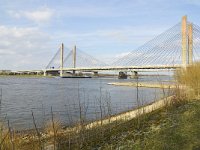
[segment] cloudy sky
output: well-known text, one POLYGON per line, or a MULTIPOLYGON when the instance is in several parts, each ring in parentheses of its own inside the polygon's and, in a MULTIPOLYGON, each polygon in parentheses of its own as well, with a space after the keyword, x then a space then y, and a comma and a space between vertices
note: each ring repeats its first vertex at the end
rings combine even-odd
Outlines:
POLYGON ((107 60, 113 57, 123 55, 130 51, 131 51, 172 26, 178 23, 183 15, 188 15, 189 20, 200 26, 200 0, 114 0, 0 0, 0 69, 10 69, 15 70, 24 69, 41 69, 45 67, 58 49, 59 45, 63 42, 66 47, 72 48, 75 43, 78 48, 87 53, 102 60, 107 60))

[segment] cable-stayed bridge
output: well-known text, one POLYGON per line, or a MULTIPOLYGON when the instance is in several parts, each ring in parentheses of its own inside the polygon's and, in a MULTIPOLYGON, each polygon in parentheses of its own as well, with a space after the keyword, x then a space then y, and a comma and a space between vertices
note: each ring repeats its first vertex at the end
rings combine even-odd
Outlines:
POLYGON ((76 46, 71 50, 67 48, 62 44, 54 56, 43 71, 44 71, 44 75, 48 74, 52 72, 59 72, 60 76, 63 76, 63 72, 70 71, 74 73, 77 71, 84 72, 96 72, 106 70, 128 70, 133 71, 145 69, 174 69, 187 66, 200 59, 200 27, 197 25, 192 23, 187 20, 187 16, 184 16, 181 21, 169 29, 159 35, 133 51, 121 58, 116 59, 111 63, 108 64, 91 56, 80 49, 76 48, 76 46))

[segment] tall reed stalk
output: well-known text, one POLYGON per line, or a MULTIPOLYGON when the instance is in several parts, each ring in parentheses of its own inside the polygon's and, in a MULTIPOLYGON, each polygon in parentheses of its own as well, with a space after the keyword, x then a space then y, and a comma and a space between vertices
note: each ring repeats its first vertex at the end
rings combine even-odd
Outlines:
POLYGON ((187 92, 187 96, 192 99, 196 97, 200 97, 200 62, 193 64, 187 67, 188 68, 183 68, 177 71, 175 75, 176 80, 182 85, 186 86, 188 88, 184 88, 188 91, 185 92, 187 92))

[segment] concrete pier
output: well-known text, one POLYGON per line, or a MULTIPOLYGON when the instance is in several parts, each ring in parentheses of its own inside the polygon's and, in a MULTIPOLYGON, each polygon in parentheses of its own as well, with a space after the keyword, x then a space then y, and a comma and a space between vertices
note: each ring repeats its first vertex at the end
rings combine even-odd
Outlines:
POLYGON ((138 78, 139 76, 138 77, 138 72, 136 71, 131 71, 131 78, 138 78))
POLYGON ((47 76, 47 73, 45 69, 43 72, 44 77, 45 76, 47 76))
POLYGON ((95 71, 94 74, 94 76, 99 76, 97 71, 95 71))
POLYGON ((127 79, 127 72, 121 71, 120 70, 118 77, 118 79, 127 79))

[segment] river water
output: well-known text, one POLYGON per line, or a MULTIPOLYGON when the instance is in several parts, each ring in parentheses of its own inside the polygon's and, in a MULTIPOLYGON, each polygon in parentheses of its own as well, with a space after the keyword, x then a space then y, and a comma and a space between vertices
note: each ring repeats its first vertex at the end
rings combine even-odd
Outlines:
MULTIPOLYGON (((106 83, 115 82, 136 82, 136 79, 120 80, 113 78, 68 79, 52 78, 26 78, 8 77, 0 78, 0 87, 2 90, 2 95, 0 107, 0 120, 5 123, 9 120, 12 127, 18 130, 31 129, 35 126, 33 125, 32 112, 33 112, 38 127, 43 127, 50 119, 52 115, 51 108, 55 119, 60 121, 64 125, 74 124, 78 122, 81 117, 88 121, 98 119, 102 116, 106 116, 115 114, 129 110, 141 105, 152 102, 154 100, 162 98, 164 93, 168 93, 168 91, 163 92, 163 89, 145 88, 139 88, 138 90, 134 87, 117 86, 109 85, 106 83)), ((167 76, 154 77, 148 76, 138 78, 139 82, 156 82, 160 81, 171 80, 171 77, 167 76)))

